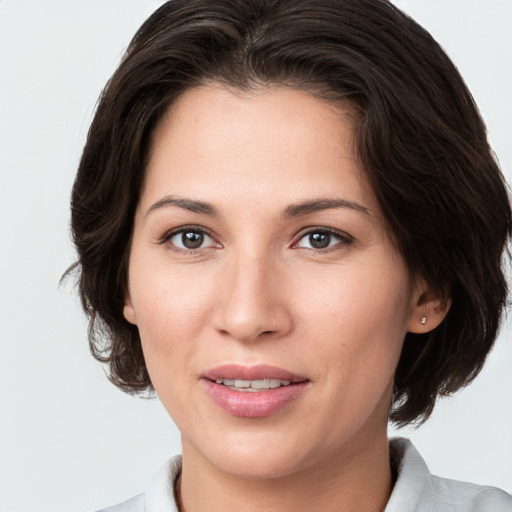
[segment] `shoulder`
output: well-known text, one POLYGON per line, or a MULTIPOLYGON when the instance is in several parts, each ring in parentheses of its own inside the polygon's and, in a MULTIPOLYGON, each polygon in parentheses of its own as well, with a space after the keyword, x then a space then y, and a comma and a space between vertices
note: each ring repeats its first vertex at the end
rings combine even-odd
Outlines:
POLYGON ((390 451, 396 467, 398 477, 389 502, 385 512, 402 512, 412 510, 419 512, 432 512, 436 511, 449 512, 512 512, 512 496, 497 488, 477 485, 438 477, 431 474, 423 459, 411 443, 405 439, 393 439, 390 444, 390 451))
POLYGON ((453 510, 466 510, 472 512, 512 512, 512 496, 505 492, 495 487, 482 486, 433 476, 428 489, 430 501, 437 499, 441 507, 444 504, 451 506, 453 510))
POLYGON ((174 484, 180 473, 182 464, 181 457, 178 455, 170 459, 155 476, 148 487, 145 492, 119 504, 103 509, 97 512, 159 512, 163 510, 167 512, 178 512, 174 494, 174 484))

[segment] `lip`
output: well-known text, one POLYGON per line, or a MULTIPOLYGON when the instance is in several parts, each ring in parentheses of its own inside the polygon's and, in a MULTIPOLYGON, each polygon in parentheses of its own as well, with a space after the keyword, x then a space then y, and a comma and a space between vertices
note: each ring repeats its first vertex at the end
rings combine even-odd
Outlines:
POLYGON ((309 379, 277 367, 266 365, 247 366, 235 365, 225 365, 210 370, 202 375, 202 380, 210 397, 219 407, 233 416, 247 418, 261 418, 269 416, 279 411, 301 396, 309 386, 309 379), (229 379, 254 380, 269 379, 288 380, 292 384, 268 390, 255 392, 245 392, 233 390, 221 384, 217 384, 215 380, 224 378, 229 379))
POLYGON ((217 367, 206 372, 201 377, 213 381, 224 378, 230 379, 254 380, 267 379, 289 380, 293 383, 309 380, 307 377, 301 376, 275 366, 267 365, 262 365, 246 366, 234 364, 230 364, 217 367))

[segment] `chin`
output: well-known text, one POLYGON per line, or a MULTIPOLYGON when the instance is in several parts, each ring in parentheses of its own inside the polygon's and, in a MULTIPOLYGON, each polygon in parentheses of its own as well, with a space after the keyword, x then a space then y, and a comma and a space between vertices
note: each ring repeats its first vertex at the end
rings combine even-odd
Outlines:
POLYGON ((304 463, 303 457, 296 453, 279 453, 269 450, 252 450, 231 450, 224 452, 210 461, 219 471, 232 477, 240 478, 250 480, 269 480, 281 478, 296 473, 308 465, 304 463))
POLYGON ((293 433, 288 430, 280 432, 262 432, 257 426, 243 433, 229 432, 222 436, 210 436, 208 446, 202 443, 193 449, 219 471, 232 477, 253 480, 268 480, 280 478, 293 474, 305 469, 314 463, 318 455, 318 451, 308 446, 307 439, 301 439, 293 436, 293 433))

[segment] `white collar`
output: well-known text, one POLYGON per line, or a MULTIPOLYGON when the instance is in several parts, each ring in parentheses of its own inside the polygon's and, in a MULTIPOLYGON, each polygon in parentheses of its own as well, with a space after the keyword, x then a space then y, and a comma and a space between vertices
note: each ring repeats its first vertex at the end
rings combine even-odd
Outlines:
MULTIPOLYGON (((384 512, 431 512, 435 510, 446 512, 500 512, 512 512, 512 497, 499 489, 439 478, 432 475, 423 459, 409 440, 402 438, 390 439, 390 453, 398 475, 390 498, 384 512)), ((131 500, 135 508, 114 508, 111 512, 140 511, 139 504, 144 503, 144 512, 179 512, 174 495, 174 484, 181 471, 182 459, 179 455, 170 459, 155 477, 144 495, 136 498, 138 504, 131 500)))

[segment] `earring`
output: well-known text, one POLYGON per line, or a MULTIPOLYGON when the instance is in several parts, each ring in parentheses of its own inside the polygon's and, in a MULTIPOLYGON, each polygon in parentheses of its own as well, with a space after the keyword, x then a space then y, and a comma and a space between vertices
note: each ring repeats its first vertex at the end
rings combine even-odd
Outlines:
POLYGON ((425 325, 427 321, 426 310, 426 305, 424 308, 424 313, 420 320, 420 323, 423 325, 425 325))

